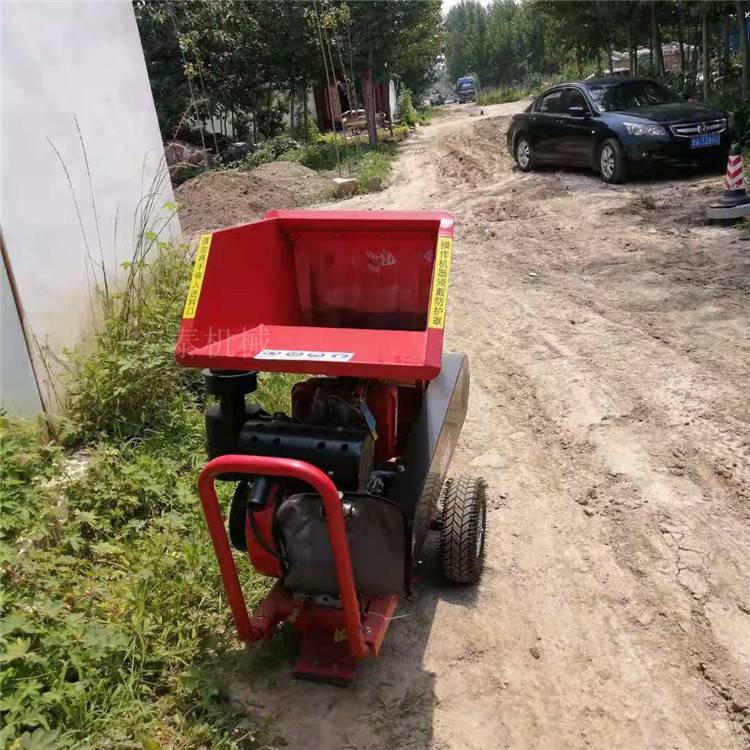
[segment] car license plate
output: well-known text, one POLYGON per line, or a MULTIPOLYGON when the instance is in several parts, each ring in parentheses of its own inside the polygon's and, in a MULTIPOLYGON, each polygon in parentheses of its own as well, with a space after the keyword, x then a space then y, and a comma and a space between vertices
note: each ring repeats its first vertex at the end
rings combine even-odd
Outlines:
POLYGON ((718 145, 720 144, 720 134, 706 134, 693 137, 692 136, 690 145, 691 149, 703 148, 718 145))

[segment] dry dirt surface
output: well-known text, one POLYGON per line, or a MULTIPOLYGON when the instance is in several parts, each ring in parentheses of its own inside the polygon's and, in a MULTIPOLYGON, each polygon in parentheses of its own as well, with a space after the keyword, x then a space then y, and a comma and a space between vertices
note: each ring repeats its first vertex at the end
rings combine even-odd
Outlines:
POLYGON ((188 237, 198 232, 214 230, 248 222, 260 216, 269 209, 297 208, 315 202, 330 188, 330 181, 313 170, 294 162, 278 161, 262 165, 250 172, 244 172, 232 170, 207 172, 185 182, 175 190, 175 197, 179 205, 179 216, 183 233, 188 237))
POLYGON ((526 175, 518 172, 504 149, 508 117, 519 105, 457 108, 404 144, 392 187, 383 192, 346 201, 348 208, 438 208, 453 211, 457 221, 445 348, 469 353, 472 373, 470 408, 451 471, 483 474, 490 488, 487 566, 477 590, 447 587, 434 572, 434 560, 427 554, 414 597, 400 604, 379 658, 362 664, 356 683, 346 689, 293 681, 288 660, 268 666, 261 645, 236 676, 233 690, 251 713, 275 719, 289 747, 375 750, 614 749, 737 750, 750 747, 750 466, 748 392, 750 369, 750 241, 737 230, 702 225, 703 205, 720 190, 721 176, 685 173, 610 187, 588 172, 542 171, 526 175))

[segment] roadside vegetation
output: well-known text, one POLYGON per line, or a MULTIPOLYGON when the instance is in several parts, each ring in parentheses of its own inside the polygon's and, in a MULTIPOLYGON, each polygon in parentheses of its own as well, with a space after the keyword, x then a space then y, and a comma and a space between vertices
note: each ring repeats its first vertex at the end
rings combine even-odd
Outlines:
POLYGON ((285 132, 301 140, 311 118, 308 108, 310 91, 326 89, 329 81, 338 82, 341 111, 364 108, 369 95, 364 80, 386 85, 392 79, 398 89, 407 88, 419 98, 434 78, 443 40, 440 0, 299 3, 280 0, 240 3, 229 0, 205 0, 194 2, 135 0, 135 11, 163 139, 185 138, 220 155, 229 138, 256 144, 285 132))
POLYGON ((349 135, 345 136, 341 133, 319 133, 316 127, 308 128, 307 142, 302 143, 286 136, 279 136, 265 142, 262 147, 250 154, 234 167, 243 170, 250 170, 262 164, 278 160, 297 162, 308 168, 334 176, 340 172, 342 176, 358 178, 357 193, 361 194, 380 190, 385 184, 396 156, 396 144, 405 138, 409 130, 406 124, 395 125, 391 133, 389 129, 380 129, 377 146, 370 146, 366 134, 349 135))
MULTIPOLYGON (((270 730, 234 710, 220 679, 220 659, 231 660, 242 652, 234 634, 195 489, 197 471, 204 461, 201 373, 176 366, 172 354, 190 271, 186 248, 161 244, 161 255, 149 265, 142 257, 123 291, 101 297, 104 319, 92 342, 69 355, 63 416, 53 429, 0 416, 0 516, 3 605, 0 632, 0 747, 52 749, 71 747, 100 748, 274 748, 270 730)), ((271 410, 286 408, 287 383, 279 376, 264 380, 258 398, 271 410)), ((241 565, 245 591, 251 603, 265 593, 265 582, 241 565)))
POLYGON ((525 98, 531 94, 529 90, 510 86, 484 89, 478 94, 478 104, 483 105, 489 105, 517 101, 525 98))
POLYGON ((635 75, 658 78, 686 97, 716 105, 733 113, 735 137, 750 146, 750 52, 745 41, 748 6, 747 2, 661 0, 657 2, 631 2, 627 0, 582 0, 573 3, 554 0, 494 0, 487 4, 472 0, 461 0, 447 13, 445 50, 448 81, 455 82, 458 77, 473 74, 480 83, 480 103, 489 104, 519 99, 554 84, 627 68, 635 75))

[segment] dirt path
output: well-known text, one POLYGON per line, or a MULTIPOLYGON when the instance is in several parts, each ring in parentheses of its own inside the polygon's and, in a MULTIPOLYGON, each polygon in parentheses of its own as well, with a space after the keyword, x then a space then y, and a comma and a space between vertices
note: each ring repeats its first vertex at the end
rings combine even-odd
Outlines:
POLYGON ((703 203, 720 188, 719 177, 698 175, 607 187, 591 174, 549 171, 525 175, 513 169, 503 141, 508 117, 516 104, 484 109, 457 108, 404 145, 394 185, 386 191, 348 201, 346 207, 449 209, 458 218, 445 348, 469 352, 472 374, 470 409, 452 470, 484 474, 491 489, 487 570, 478 592, 446 588, 434 573, 428 556, 416 596, 400 606, 380 658, 364 665, 355 684, 347 690, 292 681, 286 664, 261 670, 254 659, 237 681, 237 693, 254 712, 275 717, 291 748, 356 748, 360 750, 534 748, 699 748, 727 750, 750 747, 750 464, 748 375, 750 371, 750 242, 737 231, 699 225, 703 203))

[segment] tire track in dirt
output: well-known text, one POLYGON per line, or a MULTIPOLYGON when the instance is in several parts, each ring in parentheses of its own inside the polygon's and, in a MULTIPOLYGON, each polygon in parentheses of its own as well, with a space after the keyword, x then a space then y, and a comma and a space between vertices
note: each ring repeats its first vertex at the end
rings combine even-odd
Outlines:
POLYGON ((524 175, 513 170, 503 142, 507 118, 517 104, 489 108, 456 108, 405 145, 390 189, 346 202, 350 208, 443 208, 455 212, 457 225, 445 348, 469 353, 472 373, 471 407, 451 469, 486 476, 490 499, 487 570, 478 591, 444 587, 436 573, 434 559, 426 553, 414 598, 401 604, 380 657, 362 667, 357 682, 347 690, 293 682, 287 665, 259 670, 252 661, 240 668, 234 691, 250 711, 276 718, 291 748, 615 748, 746 748, 750 746, 750 524, 748 517, 748 312, 749 246, 737 231, 704 227, 695 220, 710 187, 720 188, 720 178, 700 175, 607 187, 590 174, 547 171, 524 175))

